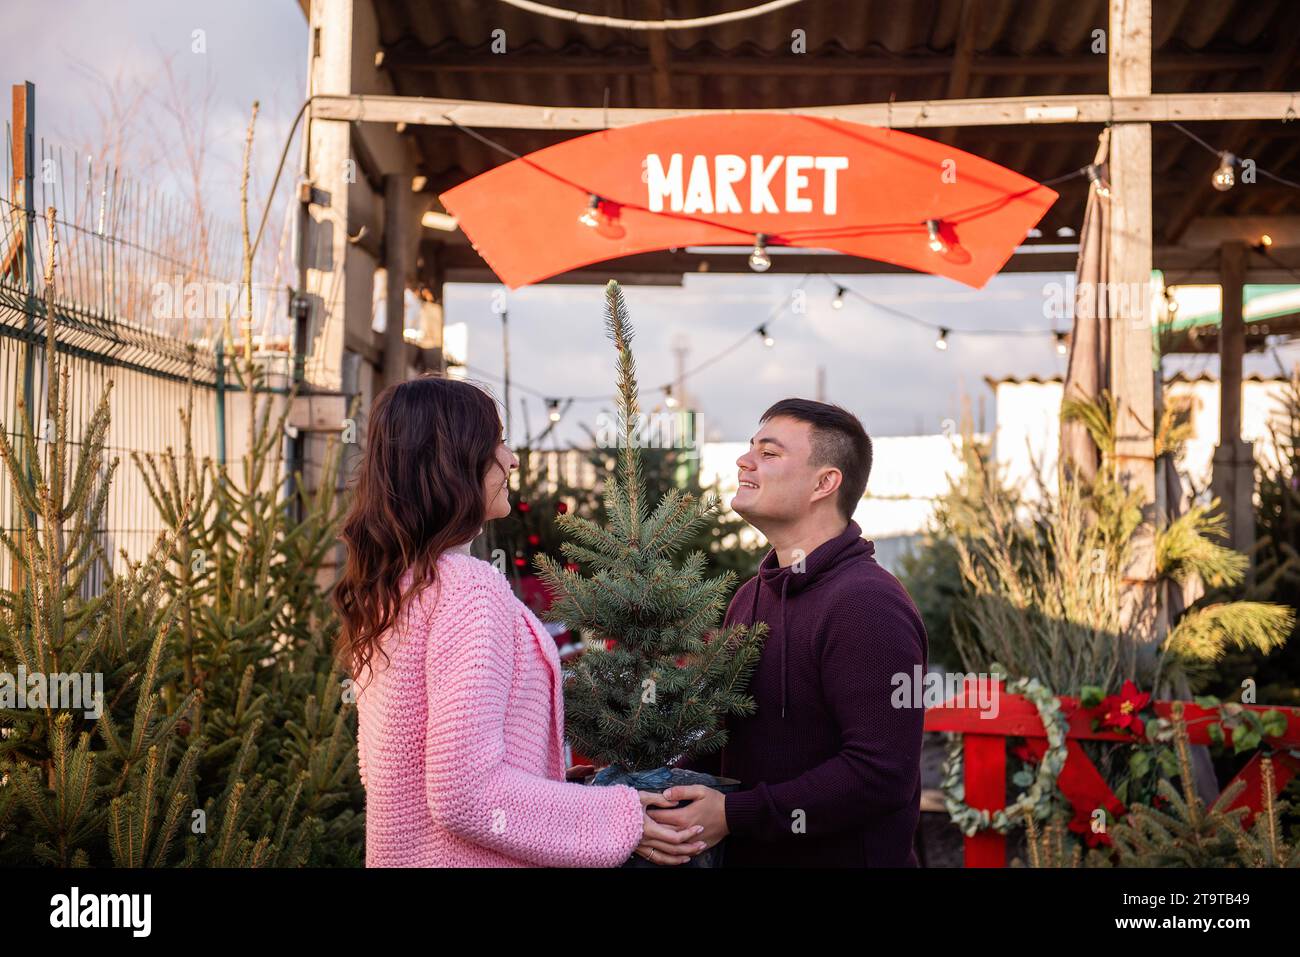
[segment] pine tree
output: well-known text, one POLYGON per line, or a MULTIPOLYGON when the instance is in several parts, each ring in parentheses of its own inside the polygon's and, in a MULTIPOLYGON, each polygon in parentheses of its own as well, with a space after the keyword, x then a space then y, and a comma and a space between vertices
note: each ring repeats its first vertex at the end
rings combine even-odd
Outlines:
POLYGON ((327 456, 319 493, 285 492, 279 469, 284 424, 249 363, 238 375, 251 404, 249 446, 239 473, 196 456, 189 438, 189 408, 182 412, 187 440, 181 455, 137 456, 165 528, 149 555, 115 575, 98 537, 117 461, 104 462, 109 412, 107 388, 77 443, 69 435, 69 375, 58 360, 54 303, 54 230, 51 226, 46 281, 47 427, 36 428, 34 411, 20 405, 23 436, 17 450, 0 431, 0 459, 21 504, 19 531, 0 540, 18 564, 18 588, 0 591, 0 673, 83 673, 102 676, 101 713, 48 701, 38 707, 11 707, 0 690, 0 864, 78 866, 282 866, 361 863, 364 794, 357 776, 351 696, 330 652, 334 621, 320 578, 321 565, 333 547, 339 514, 336 447, 327 456))
POLYGON ((734 580, 730 573, 706 580, 704 552, 692 552, 677 567, 671 559, 717 506, 717 500, 670 489, 652 509, 648 501, 636 439, 640 417, 630 324, 620 286, 611 280, 606 291, 606 329, 617 350, 619 439, 618 470, 605 486, 606 526, 572 514, 559 516, 559 527, 574 539, 560 546, 564 555, 581 566, 579 571, 562 568, 551 556, 539 556, 537 563, 543 579, 557 595, 556 616, 588 633, 587 647, 566 681, 566 731, 575 749, 611 772, 647 771, 671 765, 689 756, 717 752, 726 742, 723 718, 753 714, 755 703, 744 691, 759 655, 766 627, 735 626, 712 633, 734 580))
MULTIPOLYGON (((1006 485, 967 435, 963 447, 967 465, 936 512, 956 551, 963 584, 955 637, 965 668, 979 671, 995 660, 1014 673, 1038 678, 1060 693, 1072 693, 1089 684, 1114 692, 1127 677, 1164 694, 1184 680, 1195 690, 1227 650, 1240 647, 1266 652, 1284 644, 1295 623, 1295 612, 1284 605, 1250 601, 1202 602, 1185 612, 1172 626, 1149 661, 1138 653, 1150 640, 1156 611, 1150 599, 1125 623, 1120 600, 1122 578, 1131 554, 1133 535, 1142 520, 1140 494, 1120 483, 1114 452, 1116 428, 1114 403, 1105 395, 1097 402, 1065 400, 1061 418, 1082 420, 1101 453, 1101 465, 1092 481, 1084 481, 1070 468, 1062 468, 1058 490, 1043 489, 1036 500, 1026 501, 1006 485)), ((1156 574, 1160 581, 1180 584, 1195 576, 1212 586, 1236 586, 1244 575, 1246 557, 1219 543, 1224 521, 1215 502, 1196 506, 1155 528, 1156 574)), ((1187 429, 1168 410, 1156 435, 1157 454, 1174 451, 1187 429)))
POLYGON ((1111 831, 1117 861, 1120 867, 1209 867, 1242 866, 1241 849, 1245 831, 1242 820, 1249 811, 1246 807, 1230 807, 1244 789, 1244 783, 1239 781, 1225 789, 1211 806, 1207 807, 1194 788, 1187 729, 1180 703, 1176 703, 1172 714, 1181 788, 1176 788, 1167 777, 1158 782, 1158 791, 1167 803, 1165 811, 1141 804, 1133 804, 1125 816, 1111 831))
MULTIPOLYGON (((709 513, 679 550, 676 561, 696 550, 705 551, 712 565, 720 570, 733 572, 734 587, 755 574, 768 546, 760 539, 747 543, 747 523, 732 511, 717 507, 709 513)), ((707 494, 719 498, 718 482, 710 489, 701 486, 699 468, 692 468, 688 454, 698 454, 698 449, 687 450, 674 447, 642 449, 641 465, 647 493, 652 498, 660 498, 676 487, 700 499, 707 494)), ((609 522, 602 490, 595 488, 586 491, 579 501, 578 510, 600 524, 609 522)), ((593 441, 592 460, 601 473, 613 472, 618 462, 616 451, 601 447, 595 432, 587 430, 593 441)), ((674 415, 691 415, 687 412, 678 412, 674 415)))

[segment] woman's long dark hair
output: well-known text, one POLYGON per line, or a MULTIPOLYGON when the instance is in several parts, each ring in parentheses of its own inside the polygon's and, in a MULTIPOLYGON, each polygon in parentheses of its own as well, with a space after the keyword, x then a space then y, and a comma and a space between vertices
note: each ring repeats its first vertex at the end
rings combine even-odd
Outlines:
POLYGON ((368 669, 385 631, 394 625, 408 597, 435 581, 437 559, 443 551, 471 540, 485 522, 484 481, 490 469, 500 468, 495 455, 501 439, 501 422, 494 400, 478 386, 462 381, 427 375, 386 388, 372 403, 362 464, 355 480, 352 502, 340 535, 348 550, 344 571, 332 594, 341 622, 336 651, 341 665, 355 678, 368 669), (412 584, 404 595, 400 583, 406 570, 413 570, 412 584))

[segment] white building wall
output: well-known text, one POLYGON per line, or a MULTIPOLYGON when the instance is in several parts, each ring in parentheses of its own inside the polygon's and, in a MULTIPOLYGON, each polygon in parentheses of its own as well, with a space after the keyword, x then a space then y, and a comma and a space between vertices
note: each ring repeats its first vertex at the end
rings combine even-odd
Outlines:
MULTIPOLYGON (((1061 380, 1010 379, 992 382, 996 399, 995 457, 1009 483, 1019 485, 1029 499, 1038 497, 1034 471, 1038 470, 1050 489, 1054 484, 1059 454, 1059 411, 1064 388, 1061 380)), ((1190 396, 1192 406, 1191 431, 1178 466, 1196 494, 1209 488, 1214 450, 1218 443, 1220 402, 1218 380, 1207 376, 1191 379, 1177 375, 1166 381, 1167 394, 1171 400, 1190 396)), ((1275 463, 1276 457, 1269 431, 1270 420, 1279 426, 1279 410, 1289 387, 1286 379, 1254 376, 1243 380, 1242 415, 1242 438, 1256 443, 1256 455, 1275 463)))

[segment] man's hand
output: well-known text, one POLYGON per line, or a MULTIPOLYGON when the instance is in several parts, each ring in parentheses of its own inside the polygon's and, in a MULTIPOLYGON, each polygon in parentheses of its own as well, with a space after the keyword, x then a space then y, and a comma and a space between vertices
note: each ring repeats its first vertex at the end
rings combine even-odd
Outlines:
POLYGON ((566 782, 583 781, 587 776, 596 771, 595 766, 588 764, 578 764, 567 769, 565 778, 566 782))
POLYGON ((713 846, 729 833, 725 812, 725 795, 720 791, 701 785, 688 785, 668 788, 662 795, 673 803, 685 800, 692 802, 684 808, 668 810, 657 808, 645 811, 652 819, 661 824, 681 829, 699 828, 697 840, 703 843, 706 848, 713 846))
POLYGON ((652 805, 669 808, 676 802, 663 794, 652 792, 638 791, 643 809, 643 837, 635 853, 656 864, 665 865, 677 865, 685 863, 708 846, 699 839, 700 827, 677 828, 657 822, 649 816, 648 808, 652 805))

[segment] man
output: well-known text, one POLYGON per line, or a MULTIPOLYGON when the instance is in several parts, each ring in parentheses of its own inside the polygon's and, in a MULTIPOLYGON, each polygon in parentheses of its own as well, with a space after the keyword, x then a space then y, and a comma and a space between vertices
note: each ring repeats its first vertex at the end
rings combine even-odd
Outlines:
POLYGON ((769 634, 749 687, 758 707, 751 717, 727 721, 729 739, 716 764, 706 757, 689 766, 739 779, 742 789, 729 795, 703 786, 672 787, 664 796, 692 802, 681 809, 650 809, 653 819, 677 828, 704 827, 698 839, 710 847, 726 836, 726 866, 917 866, 912 844, 919 813, 923 708, 894 708, 895 676, 925 672, 929 642, 920 616, 903 586, 874 560, 874 543, 864 540, 852 514, 866 487, 872 460, 871 441, 856 417, 838 406, 804 399, 785 399, 765 411, 747 452, 738 459, 740 486, 731 507, 764 534, 771 546, 756 575, 736 591, 723 624, 768 622, 769 634))

